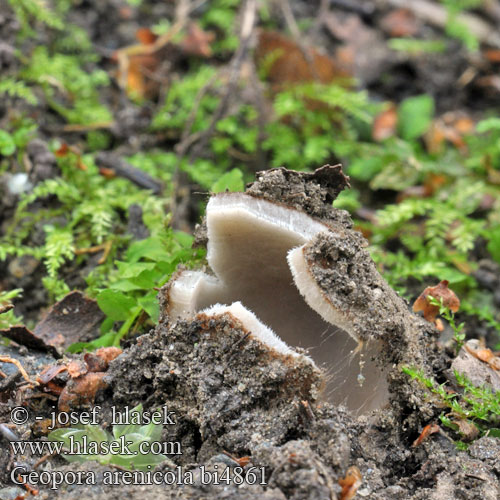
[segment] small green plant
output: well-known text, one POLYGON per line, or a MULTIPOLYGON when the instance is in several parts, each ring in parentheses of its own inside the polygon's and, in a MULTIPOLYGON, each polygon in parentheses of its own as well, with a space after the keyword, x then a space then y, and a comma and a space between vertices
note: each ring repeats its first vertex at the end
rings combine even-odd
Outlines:
POLYGON ((323 85, 315 83, 294 86, 277 94, 274 99, 274 109, 276 118, 266 126, 266 137, 263 143, 263 149, 269 153, 273 168, 285 165, 296 170, 308 170, 329 161, 333 158, 355 158, 360 148, 359 142, 365 130, 381 107, 369 101, 366 92, 353 91, 338 84, 323 85), (309 104, 311 101, 317 103, 312 108, 309 104))
POLYGON ((481 5, 484 0, 441 0, 445 7, 448 15, 445 27, 446 34, 451 37, 460 40, 469 51, 477 51, 479 47, 479 40, 461 18, 461 16, 465 10, 475 8, 481 5))
POLYGON ((239 0, 212 0, 210 7, 204 14, 201 19, 201 23, 202 27, 208 30, 217 29, 221 34, 216 41, 212 44, 212 48, 216 54, 234 50, 238 47, 239 41, 234 28, 237 24, 236 17, 240 4, 239 0))
POLYGON ((461 322, 458 326, 455 321, 455 313, 450 310, 447 306, 443 304, 443 299, 441 296, 439 300, 435 297, 429 295, 427 298, 430 304, 439 307, 439 314, 448 322, 454 333, 453 338, 456 343, 456 349, 457 353, 462 347, 465 341, 466 334, 463 331, 465 326, 465 322, 461 322))
POLYGON ((118 346, 122 338, 135 326, 135 330, 144 323, 157 324, 160 309, 156 297, 158 288, 165 284, 180 263, 195 265, 203 258, 204 253, 201 249, 193 250, 191 246, 193 237, 185 233, 165 227, 163 235, 154 236, 132 243, 124 254, 123 260, 115 260, 116 269, 106 276, 105 288, 93 288, 92 283, 96 277, 92 272, 87 281, 91 286, 89 290, 96 298, 99 306, 107 317, 101 326, 102 336, 90 343, 75 343, 68 349, 72 352, 112 345, 118 346))
MULTIPOLYGON (((432 377, 426 377, 424 372, 411 367, 403 367, 402 371, 427 389, 435 398, 436 405, 445 407, 449 410, 440 414, 440 419, 443 425, 461 434, 459 423, 461 419, 471 424, 478 430, 478 437, 486 435, 500 438, 500 394, 494 391, 488 386, 477 387, 465 376, 455 371, 455 376, 460 393, 447 390, 446 383, 438 384, 432 377)), ((460 449, 467 445, 464 441, 459 440, 457 444, 460 449)))
POLYGON ((36 22, 44 24, 53 29, 62 30, 64 27, 64 23, 61 17, 54 11, 49 8, 44 0, 8 0, 9 3, 21 25, 21 37, 34 36, 36 35, 36 31, 32 25, 36 22))
POLYGON ((388 45, 391 49, 411 54, 432 53, 441 53, 445 51, 446 47, 445 43, 439 40, 424 40, 409 38, 393 38, 388 41, 388 45))
POLYGON ((354 180, 353 184, 364 191, 367 185, 375 194, 379 189, 399 193, 397 198, 384 204, 369 221, 359 221, 360 227, 370 234, 371 253, 382 273, 392 286, 409 299, 414 299, 406 288, 411 281, 428 282, 431 277, 448 280, 462 297, 462 311, 469 315, 475 315, 500 332, 500 323, 496 315, 491 292, 480 288, 474 276, 477 265, 473 250, 479 241, 485 241, 492 258, 500 262, 500 233, 498 173, 500 162, 500 121, 496 118, 488 118, 478 123, 475 130, 465 136, 462 151, 445 142, 439 150, 428 152, 422 139, 432 125, 434 104, 428 96, 417 96, 402 101, 397 114, 397 134, 379 143, 359 142, 346 159, 348 175, 354 180), (486 211, 481 207, 485 199, 492 199, 492 204, 486 211))
POLYGON ((62 116, 70 123, 84 125, 104 124, 112 122, 112 116, 109 110, 99 101, 99 88, 110 84, 110 80, 106 72, 102 70, 87 71, 85 64, 89 59, 88 55, 86 59, 77 56, 60 53, 50 54, 46 47, 41 46, 34 49, 29 66, 22 71, 21 75, 25 80, 40 85, 44 91, 47 102, 51 108, 62 116))
MULTIPOLYGON (((94 460, 103 465, 115 465, 130 470, 147 470, 165 461, 168 457, 162 454, 146 453, 141 453, 140 447, 142 443, 147 442, 151 443, 160 441, 163 426, 152 422, 148 425, 124 424, 113 425, 112 434, 106 431, 97 425, 88 424, 73 428, 64 428, 53 430, 48 436, 48 440, 56 442, 62 442, 66 453, 60 453, 63 458, 72 463, 81 463, 94 460), (117 454, 116 451, 126 448, 121 445, 121 441, 127 444, 127 448, 130 454, 117 454), (84 449, 96 453, 78 454, 74 451, 84 449)), ((129 412, 130 420, 140 419, 143 409, 141 403, 129 412)))
POLYGON ((28 103, 35 106, 38 102, 38 100, 30 87, 28 87, 24 81, 20 80, 11 77, 9 78, 4 78, 0 80, 0 95, 4 95, 8 96, 12 98, 19 98, 24 100, 28 103))
MULTIPOLYGON (((0 329, 7 329, 12 326, 17 324, 21 324, 22 321, 21 318, 15 316, 14 311, 11 309, 0 314, 0 329)), ((20 297, 22 294, 22 289, 13 289, 8 291, 0 291, 0 311, 3 306, 9 305, 13 299, 20 297)))

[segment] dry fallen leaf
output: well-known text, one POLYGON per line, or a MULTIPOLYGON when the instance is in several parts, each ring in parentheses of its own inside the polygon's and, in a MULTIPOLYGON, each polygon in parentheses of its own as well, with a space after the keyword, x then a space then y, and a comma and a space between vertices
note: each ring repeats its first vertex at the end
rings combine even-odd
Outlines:
POLYGON ((493 63, 500 63, 500 49, 488 49, 483 52, 483 54, 487 60, 493 63))
POLYGON ((84 356, 85 363, 87 364, 89 372, 103 372, 107 370, 109 364, 105 360, 98 356, 94 353, 85 353, 84 356))
POLYGON ((453 312, 457 312, 460 306, 460 301, 454 292, 448 288, 449 281, 444 280, 434 287, 427 287, 417 299, 413 305, 413 311, 416 312, 423 311, 424 318, 428 321, 437 324, 436 316, 439 314, 439 306, 433 305, 429 302, 429 297, 435 297, 438 301, 443 299, 443 305, 449 308, 453 312))
POLYGON ((106 385, 103 380, 103 378, 110 362, 122 353, 122 349, 115 347, 103 347, 92 353, 85 353, 82 359, 74 359, 64 364, 55 365, 51 365, 45 368, 37 377, 37 381, 44 386, 45 391, 59 396, 59 401, 58 406, 61 411, 67 411, 71 408, 80 406, 87 403, 92 403, 98 390, 106 385), (63 372, 68 372, 64 376, 56 380, 52 380, 63 372), (72 378, 67 380, 68 376, 72 378))
POLYGON ((119 59, 120 64, 120 68, 118 72, 118 78, 120 82, 123 82, 122 86, 126 89, 129 94, 138 96, 142 98, 152 98, 156 96, 158 91, 159 86, 157 80, 150 77, 155 75, 160 64, 160 60, 157 54, 135 54, 128 56, 127 60, 123 62, 119 59))
POLYGON ((401 8, 392 11, 383 17, 381 21, 381 27, 390 37, 408 37, 416 35, 419 32, 421 25, 415 15, 410 9, 401 8))
POLYGON ((118 63, 118 69, 116 73, 117 83, 132 96, 143 98, 154 98, 158 95, 161 85, 167 83, 170 68, 181 55, 189 55, 205 57, 209 57, 212 53, 210 45, 214 38, 214 33, 204 31, 195 23, 191 23, 187 28, 187 33, 179 43, 174 43, 174 38, 183 28, 183 24, 177 22, 168 32, 160 36, 155 35, 149 28, 140 28, 135 35, 140 43, 120 48, 113 53, 113 60, 118 63))
POLYGON ((73 343, 81 341, 87 341, 97 337, 99 334, 99 327, 104 317, 104 313, 99 308, 96 301, 87 297, 82 293, 78 291, 73 291, 68 294, 50 308, 48 312, 36 326, 33 333, 37 337, 41 339, 46 343, 62 350, 66 348, 73 343))
POLYGON ((71 360, 67 365, 68 372, 71 377, 71 378, 75 378, 79 377, 83 375, 89 371, 88 368, 87 364, 82 360, 71 360))
POLYGON ((293 41, 277 32, 260 30, 258 40, 258 44, 255 51, 255 59, 258 67, 266 74, 266 78, 271 82, 275 91, 289 84, 294 84, 312 81, 318 81, 322 83, 329 83, 338 78, 344 78, 349 75, 331 59, 314 48, 308 47, 303 50, 293 41))
POLYGON ((103 379, 106 374, 103 372, 96 373, 90 372, 81 377, 70 380, 64 388, 59 398, 58 405, 59 411, 69 411, 73 408, 76 408, 88 404, 92 404, 98 391, 99 390, 107 386, 103 379))
POLYGON ((493 369, 499 371, 500 369, 500 357, 496 356, 489 348, 483 347, 478 344, 477 346, 472 344, 468 342, 464 346, 467 351, 473 356, 481 361, 486 363, 493 369))
POLYGON ((396 107, 392 104, 388 109, 378 114, 375 118, 373 125, 372 132, 372 136, 375 141, 379 142, 384 140, 395 135, 396 131, 397 122, 398 120, 396 107))
POLYGON ((140 43, 124 47, 115 51, 112 58, 118 63, 118 68, 116 76, 119 85, 130 94, 143 98, 152 98, 156 96, 159 90, 160 84, 160 79, 157 74, 161 63, 166 54, 165 46, 168 44, 169 39, 165 43, 148 28, 139 28, 136 33, 136 38, 140 43))
POLYGON ((67 366, 64 364, 59 365, 50 365, 43 370, 38 376, 37 379, 40 384, 45 385, 47 384, 55 377, 60 373, 67 370, 67 366))
POLYGON ((417 439, 412 443, 412 447, 416 447, 420 445, 425 439, 432 434, 439 432, 440 428, 437 424, 427 424, 423 429, 421 433, 417 439))
POLYGON ((115 359, 117 357, 123 352, 121 348, 115 347, 101 347, 95 351, 96 356, 100 357, 102 359, 108 363, 115 359))
POLYGON ((216 35, 212 32, 204 32, 197 23, 193 22, 188 25, 186 34, 180 44, 181 48, 185 54, 206 57, 210 57, 212 54, 210 43, 214 41, 216 35))
POLYGON ((479 436, 479 429, 471 422, 467 420, 463 419, 453 419, 452 422, 458 426, 458 430, 462 435, 462 440, 467 441, 471 441, 475 439, 479 436))
POLYGON ((444 147, 444 142, 446 138, 445 128, 441 121, 437 120, 434 120, 428 130, 424 137, 425 142, 427 151, 432 154, 438 153, 442 151, 444 147))
POLYGON ((350 500, 354 497, 362 482, 362 475, 357 466, 352 466, 347 469, 345 477, 338 480, 339 485, 343 488, 340 496, 340 500, 350 500))
POLYGON ((427 150, 431 153, 438 153, 443 150, 445 141, 447 141, 463 152, 467 152, 467 145, 463 136, 472 132, 475 126, 474 121, 470 118, 462 113, 452 112, 448 112, 433 121, 430 128, 424 137, 427 150))
POLYGON ((146 45, 150 45, 155 43, 158 37, 148 28, 139 28, 136 32, 136 38, 141 44, 146 45))

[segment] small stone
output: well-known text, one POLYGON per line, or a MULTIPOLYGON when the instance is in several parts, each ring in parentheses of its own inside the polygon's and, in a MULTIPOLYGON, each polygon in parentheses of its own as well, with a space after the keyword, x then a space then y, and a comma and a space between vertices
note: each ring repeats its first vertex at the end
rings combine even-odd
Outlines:
POLYGON ((30 182, 26 173, 18 173, 11 176, 7 183, 7 186, 10 193, 16 195, 26 192, 30 191, 33 187, 32 183, 30 182))

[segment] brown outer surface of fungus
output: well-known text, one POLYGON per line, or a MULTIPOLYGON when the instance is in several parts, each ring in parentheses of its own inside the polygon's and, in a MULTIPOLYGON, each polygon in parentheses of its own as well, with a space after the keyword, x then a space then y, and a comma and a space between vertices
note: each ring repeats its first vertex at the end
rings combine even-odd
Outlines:
POLYGON ((287 374, 284 378, 284 383, 281 387, 285 392, 289 391, 296 394, 301 398, 305 400, 310 399, 316 399, 317 393, 321 391, 324 385, 322 374, 312 362, 305 356, 297 356, 293 354, 283 354, 269 347, 249 331, 237 317, 233 316, 229 311, 222 314, 207 314, 202 312, 196 315, 195 319, 201 322, 201 328, 207 331, 217 334, 217 330, 213 330, 214 322, 226 323, 233 329, 242 333, 241 337, 231 349, 237 349, 243 341, 252 340, 257 343, 262 351, 259 357, 259 361, 264 365, 268 365, 273 361, 277 361, 287 367, 287 374))
MULTIPOLYGON (((418 318, 409 312, 407 304, 392 290, 379 273, 365 248, 367 243, 359 232, 353 230, 349 214, 332 206, 332 202, 341 190, 348 186, 348 179, 339 167, 326 165, 312 173, 295 172, 280 168, 257 173, 257 181, 249 184, 245 195, 265 201, 275 206, 297 211, 311 217, 311 223, 321 223, 325 228, 300 247, 308 273, 318 291, 317 295, 333 312, 334 321, 325 317, 325 305, 319 305, 306 297, 308 308, 319 316, 311 320, 319 331, 326 325, 334 325, 334 329, 323 333, 328 342, 323 341, 311 350, 311 355, 325 368, 328 385, 325 397, 336 403, 344 403, 357 413, 369 411, 386 405, 388 400, 388 382, 394 379, 401 380, 400 368, 396 365, 403 360, 403 345, 412 353, 407 360, 418 366, 424 364, 420 356, 422 325, 418 318), (357 350, 355 341, 343 339, 335 328, 341 328, 359 343, 357 350), (334 363, 328 367, 329 351, 333 356, 334 363)), ((292 346, 313 347, 313 345, 288 338, 268 312, 257 306, 250 297, 240 296, 232 297, 222 294, 218 300, 230 304, 232 300, 240 300, 280 337, 292 346)), ((169 316, 169 295, 175 280, 182 276, 182 270, 163 289, 163 305, 164 321, 174 321, 169 316)), ((216 195, 220 201, 214 207, 219 206, 224 197, 241 196, 236 193, 216 195)), ((205 240, 206 226, 202 225, 199 229, 205 240)), ((274 300, 271 293, 269 305, 274 300)), ((393 390, 399 385, 393 384, 393 390)))
POLYGON ((360 233, 353 231, 332 232, 318 234, 304 248, 303 253, 309 269, 325 298, 335 309, 342 310, 349 318, 356 337, 363 341, 383 337, 395 330, 403 333, 403 318, 408 315, 407 306, 380 275, 365 248, 366 242, 360 233))
MULTIPOLYGON (((382 349, 376 363, 387 368, 385 373, 389 386, 391 409, 396 414, 408 406, 418 410, 419 414, 429 418, 433 414, 425 394, 425 390, 401 371, 401 366, 411 366, 421 369, 429 375, 433 364, 443 368, 433 340, 436 331, 433 326, 410 311, 409 306, 387 283, 377 270, 373 261, 365 249, 367 242, 360 233, 352 229, 353 224, 348 212, 336 208, 327 202, 332 191, 318 184, 316 179, 309 174, 280 168, 257 173, 257 181, 249 185, 246 193, 252 196, 280 202, 287 199, 292 206, 309 214, 326 224, 336 233, 343 235, 354 244, 355 252, 347 250, 344 262, 344 276, 339 270, 327 269, 320 265, 315 267, 316 281, 333 305, 352 307, 347 297, 338 296, 333 283, 350 281, 349 270, 357 275, 357 288, 368 291, 380 287, 383 292, 380 297, 370 300, 359 299, 357 310, 358 316, 354 318, 354 324, 361 340, 371 336, 382 339, 382 349), (308 196, 299 196, 301 190, 308 196)), ((337 243, 330 247, 323 248, 324 253, 311 243, 304 248, 307 261, 325 262, 323 258, 334 258, 337 244, 344 248, 341 240, 337 238, 337 243)), ((348 176, 339 180, 342 187, 337 190, 337 194, 348 185, 348 176)), ((412 413, 406 425, 413 425, 418 416, 412 413)), ((317 235, 318 243, 323 239, 324 235, 317 235)), ((336 238, 331 233, 328 238, 336 238)))

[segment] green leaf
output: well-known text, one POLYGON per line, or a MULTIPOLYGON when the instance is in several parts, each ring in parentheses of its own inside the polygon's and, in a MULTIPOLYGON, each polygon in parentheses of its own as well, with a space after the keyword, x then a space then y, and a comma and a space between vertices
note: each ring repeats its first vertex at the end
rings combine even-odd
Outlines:
POLYGON ((65 447, 68 448, 70 443, 69 438, 72 435, 75 442, 81 442, 82 438, 86 433, 86 431, 82 429, 70 428, 63 428, 61 429, 57 429, 50 432, 47 437, 51 441, 56 441, 63 442, 65 447))
POLYGON ((112 464, 128 469, 132 469, 132 461, 134 460, 135 456, 129 455, 112 455, 110 459, 109 463, 112 464))
POLYGON ((407 140, 415 139, 419 137, 428 130, 434 115, 434 101, 432 97, 428 95, 421 95, 419 96, 411 97, 404 100, 400 105, 398 111, 398 126, 402 137, 407 140))
POLYGON ((487 232, 487 236, 488 240, 487 248, 493 259, 500 263, 500 226, 496 226, 491 230, 487 232))
MULTIPOLYGON (((131 423, 127 424, 115 424, 113 427, 113 434, 116 439, 123 435, 133 434, 134 433, 138 433, 141 427, 140 425, 131 423)), ((133 413, 138 413, 142 416, 143 408, 142 404, 138 404, 138 405, 129 411, 129 421, 133 421, 132 420, 133 413)))
POLYGON ((4 156, 9 156, 13 154, 16 150, 16 146, 13 137, 7 132, 3 130, 0 130, 0 154, 4 156))
MULTIPOLYGON (((174 235, 176 242, 184 248, 186 249, 190 249, 194 240, 194 237, 190 234, 183 231, 174 231, 174 235)), ((163 261, 165 259, 165 255, 164 257, 163 261)))
POLYGON ((362 158, 354 159, 351 163, 348 170, 349 175, 356 179, 363 181, 369 181, 375 177, 384 167, 384 161, 383 157, 379 156, 375 156, 367 158, 362 158))
POLYGON ((159 315, 159 307, 156 291, 154 291, 138 299, 138 303, 147 313, 155 323, 158 321, 159 315))
POLYGON ((413 54, 444 52, 446 48, 445 42, 438 40, 425 40, 409 38, 393 38, 388 41, 388 46, 393 50, 407 52, 413 54))
POLYGON ((241 170, 237 168, 235 168, 230 171, 222 175, 211 187, 211 192, 218 193, 226 191, 243 191, 244 189, 243 174, 241 170))
POLYGON ((132 463, 135 469, 147 471, 149 467, 153 467, 163 462, 168 459, 168 457, 160 454, 156 455, 157 454, 148 453, 150 454, 142 455, 140 454, 133 458, 132 463))
POLYGON ((89 439, 89 441, 98 442, 108 441, 110 436, 100 426, 92 424, 87 424, 84 429, 89 439))
POLYGON ((115 263, 119 269, 121 278, 134 278, 146 270, 151 270, 155 268, 155 262, 132 262, 134 263, 119 261, 115 261, 115 263))
POLYGON ((143 258, 155 261, 160 260, 165 257, 167 252, 164 244, 159 237, 150 237, 143 240, 137 241, 131 244, 126 253, 127 260, 130 262, 136 262, 143 258))
MULTIPOLYGON (((93 350, 102 347, 106 347, 113 346, 117 334, 114 330, 107 333, 90 342, 79 342, 71 344, 67 349, 68 352, 73 353, 77 353, 83 351, 84 349, 89 350, 93 350)), ((113 322, 115 321, 108 317, 105 321, 109 319, 113 322)))
MULTIPOLYGON (((143 271, 133 278, 129 278, 129 282, 134 285, 136 285, 140 289, 146 290, 150 290, 156 285, 157 281, 162 274, 159 270, 154 269, 152 270, 147 270, 143 271)), ((113 284, 111 288, 115 288, 113 284)))
POLYGON ((136 304, 136 300, 116 290, 107 289, 101 292, 97 297, 97 302, 102 311, 109 317, 117 321, 122 321, 126 320, 131 310, 136 304))
POLYGON ((159 441, 161 437, 162 431, 162 425, 151 422, 150 424, 142 426, 138 432, 147 438, 152 442, 159 441))
POLYGON ((487 132, 493 130, 500 130, 500 118, 494 117, 490 117, 492 118, 485 119, 479 122, 476 127, 476 132, 481 133, 487 132))

